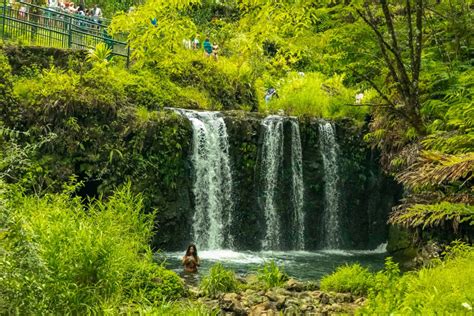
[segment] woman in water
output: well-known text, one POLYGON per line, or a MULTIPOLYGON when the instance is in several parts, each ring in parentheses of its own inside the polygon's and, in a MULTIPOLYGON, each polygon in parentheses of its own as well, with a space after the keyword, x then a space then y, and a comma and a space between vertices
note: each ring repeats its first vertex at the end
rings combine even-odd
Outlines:
POLYGON ((200 264, 200 260, 198 256, 196 247, 194 244, 190 244, 187 249, 186 253, 182 260, 182 265, 183 263, 185 272, 189 272, 193 273, 197 272, 197 268, 200 264))

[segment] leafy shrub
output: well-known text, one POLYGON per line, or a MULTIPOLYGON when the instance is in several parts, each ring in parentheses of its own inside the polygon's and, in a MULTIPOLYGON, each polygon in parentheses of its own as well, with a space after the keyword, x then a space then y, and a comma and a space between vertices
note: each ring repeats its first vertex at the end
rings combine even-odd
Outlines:
POLYGON ((444 261, 439 261, 434 266, 422 268, 421 270, 413 272, 400 276, 398 266, 389 259, 386 263, 385 270, 375 274, 375 286, 370 290, 367 303, 359 312, 363 314, 453 314, 469 313, 473 309, 474 295, 474 247, 460 244, 454 244, 447 252, 444 261))
POLYGON ((124 314, 131 315, 162 315, 185 316, 215 316, 220 315, 220 309, 218 308, 211 309, 210 307, 204 304, 193 301, 181 301, 168 301, 164 302, 158 306, 150 305, 135 305, 125 306, 122 310, 124 314))
POLYGON ((345 87, 343 83, 344 76, 336 76, 328 79, 319 73, 308 73, 303 76, 296 73, 292 73, 277 86, 279 98, 274 98, 267 104, 261 105, 260 110, 274 112, 283 109, 287 114, 299 116, 305 115, 328 118, 334 118, 349 117, 362 120, 368 111, 367 107, 349 106, 354 103, 356 90, 345 87))
POLYGON ((232 292, 238 290, 239 284, 235 276, 235 273, 231 270, 225 269, 221 263, 217 263, 212 266, 208 274, 202 280, 200 284, 200 288, 207 296, 214 297, 218 294, 228 292, 232 292))
POLYGON ((20 190, 9 189, 1 195, 2 208, 0 226, 5 228, 0 237, 0 313, 40 314, 45 313, 98 313, 106 306, 117 307, 127 302, 160 302, 165 299, 179 298, 184 291, 182 282, 176 274, 153 263, 151 251, 148 245, 152 232, 154 214, 145 215, 141 212, 142 204, 141 198, 133 195, 128 185, 119 190, 106 201, 101 200, 90 202, 87 208, 82 205, 78 197, 71 197, 69 193, 51 194, 41 197, 24 195, 20 190))
POLYGON ((273 261, 266 262, 262 267, 258 269, 257 274, 257 278, 260 283, 266 288, 270 288, 282 285, 288 278, 288 277, 282 268, 281 268, 273 261))
POLYGON ((366 295, 371 287, 374 285, 373 275, 369 272, 367 268, 363 267, 359 264, 352 264, 354 265, 349 265, 338 267, 335 272, 322 278, 320 286, 322 290, 327 291, 346 292, 350 292, 357 295, 366 295))

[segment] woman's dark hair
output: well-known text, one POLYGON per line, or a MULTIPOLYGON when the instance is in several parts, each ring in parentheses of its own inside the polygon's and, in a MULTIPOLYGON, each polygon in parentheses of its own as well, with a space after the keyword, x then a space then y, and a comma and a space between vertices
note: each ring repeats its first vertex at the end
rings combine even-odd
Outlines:
POLYGON ((193 257, 196 258, 197 258, 198 254, 197 253, 197 249, 195 245, 196 244, 190 244, 187 248, 186 252, 186 256, 190 256, 191 255, 190 250, 192 246, 194 249, 193 257))

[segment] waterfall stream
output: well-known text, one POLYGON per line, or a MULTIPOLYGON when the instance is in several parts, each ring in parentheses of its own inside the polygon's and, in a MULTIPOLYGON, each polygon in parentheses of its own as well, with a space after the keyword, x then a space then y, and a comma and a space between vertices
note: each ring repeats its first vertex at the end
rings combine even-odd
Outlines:
POLYGON ((305 231, 305 227, 304 223, 305 217, 303 206, 304 202, 304 192, 303 173, 302 150, 301 139, 300 135, 299 124, 297 120, 291 119, 291 157, 292 179, 292 199, 294 211, 293 216, 292 230, 295 232, 294 246, 294 250, 303 250, 305 246, 304 235, 305 231))
POLYGON ((232 194, 232 176, 230 164, 228 135, 224 120, 219 112, 208 112, 186 111, 179 111, 191 121, 193 130, 192 152, 191 157, 193 169, 193 191, 195 202, 195 210, 193 218, 192 231, 193 240, 200 249, 221 249, 225 247, 229 248, 233 245, 230 231, 233 207, 232 194))
POLYGON ((262 155, 260 168, 262 176, 263 194, 262 198, 263 202, 262 204, 264 211, 266 226, 266 230, 264 238, 262 242, 262 248, 266 250, 272 249, 280 249, 280 229, 281 231, 280 219, 277 210, 275 200, 275 195, 278 185, 279 171, 281 167, 283 158, 283 118, 278 116, 269 116, 262 121, 263 133, 262 155))
POLYGON ((339 182, 338 157, 338 145, 335 136, 335 128, 330 122, 322 121, 319 125, 319 130, 320 136, 319 138, 324 170, 324 199, 325 205, 323 219, 323 226, 322 247, 325 249, 338 249, 342 246, 341 233, 340 214, 338 182, 339 182))
POLYGON ((302 149, 299 128, 299 124, 297 120, 279 116, 269 116, 262 121, 263 133, 262 155, 261 159, 260 170, 262 182, 262 205, 265 217, 266 225, 266 232, 262 242, 262 248, 266 250, 278 250, 282 248, 283 237, 282 222, 278 202, 280 197, 278 196, 280 183, 281 179, 280 175, 285 168, 284 163, 284 156, 285 140, 284 136, 285 126, 288 121, 291 125, 291 137, 287 142, 291 147, 290 167, 291 175, 291 204, 290 229, 292 240, 288 243, 293 250, 304 250, 304 234, 305 230, 304 221, 305 217, 303 208, 304 198, 303 172, 302 159, 302 149))

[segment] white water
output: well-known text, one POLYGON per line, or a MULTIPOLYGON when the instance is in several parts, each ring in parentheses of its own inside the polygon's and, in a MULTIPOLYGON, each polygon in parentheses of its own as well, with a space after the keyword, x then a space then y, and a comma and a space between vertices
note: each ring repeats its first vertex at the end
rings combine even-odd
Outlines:
POLYGON ((280 239, 281 235, 280 220, 275 203, 275 195, 278 183, 278 179, 279 171, 281 167, 283 158, 283 118, 279 116, 268 116, 261 122, 264 130, 262 149, 261 168, 263 190, 262 191, 263 205, 266 224, 266 230, 264 238, 262 242, 262 248, 266 250, 271 249, 280 249, 280 239))
MULTIPOLYGON (((383 268, 384 253, 375 250, 369 251, 345 250, 332 251, 328 250, 322 251, 262 251, 258 252, 248 251, 236 251, 223 249, 221 250, 202 251, 198 250, 198 254, 201 260, 201 266, 199 270, 199 276, 206 275, 211 267, 217 262, 222 263, 225 267, 234 270, 237 274, 245 275, 249 273, 253 273, 266 262, 273 260, 291 276, 305 280, 317 280, 326 275, 334 271, 336 267, 343 265, 357 262, 365 266, 370 267, 375 271, 383 268)), ((161 262, 166 259, 170 268, 179 273, 183 271, 181 263, 181 259, 184 254, 184 250, 180 252, 172 252, 157 254, 157 261, 161 262)), ((384 247, 381 245, 377 249, 384 247)))
POLYGON ((319 125, 319 129, 320 135, 319 139, 323 161, 324 173, 324 199, 325 205, 323 219, 323 226, 322 247, 325 249, 338 249, 342 247, 340 220, 339 195, 338 184, 339 180, 338 159, 338 146, 335 137, 335 131, 334 127, 330 122, 322 121, 319 125))
POLYGON ((305 216, 303 207, 304 201, 303 166, 302 159, 302 150, 300 133, 298 121, 296 120, 291 120, 292 135, 291 150, 292 182, 293 207, 294 211, 293 216, 292 231, 295 231, 294 250, 304 250, 305 244, 304 236, 305 232, 305 226, 304 224, 305 216))
POLYGON ((199 249, 218 249, 232 246, 232 238, 230 231, 233 210, 232 193, 232 177, 230 165, 228 136, 225 123, 220 113, 216 112, 208 112, 186 111, 179 111, 191 121, 193 130, 192 152, 191 157, 194 175, 193 184, 193 192, 195 200, 195 212, 193 218, 192 233, 193 239, 199 249))

